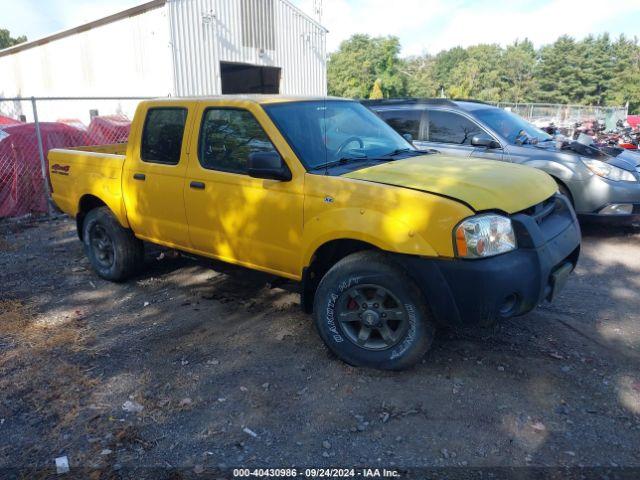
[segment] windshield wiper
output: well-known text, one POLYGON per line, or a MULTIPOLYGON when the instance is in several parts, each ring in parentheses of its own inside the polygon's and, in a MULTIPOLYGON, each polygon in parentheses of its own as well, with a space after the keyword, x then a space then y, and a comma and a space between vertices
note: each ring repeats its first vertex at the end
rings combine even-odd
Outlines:
POLYGON ((375 158, 383 158, 392 157, 405 153, 413 153, 417 154, 421 153, 417 150, 410 148, 399 148, 401 149, 396 149, 386 154, 381 155, 375 158))
POLYGON ((337 165, 343 165, 355 161, 365 161, 370 159, 366 156, 361 157, 343 157, 338 160, 319 165, 310 169, 310 171, 315 171, 330 168, 337 165))
POLYGON ((424 154, 417 150, 409 148, 404 148, 400 149, 397 149, 391 152, 381 155, 373 157, 366 156, 350 157, 343 157, 338 160, 319 165, 310 169, 310 171, 315 171, 333 167, 339 165, 344 165, 348 163, 359 161, 393 161, 393 157, 405 153, 424 154))

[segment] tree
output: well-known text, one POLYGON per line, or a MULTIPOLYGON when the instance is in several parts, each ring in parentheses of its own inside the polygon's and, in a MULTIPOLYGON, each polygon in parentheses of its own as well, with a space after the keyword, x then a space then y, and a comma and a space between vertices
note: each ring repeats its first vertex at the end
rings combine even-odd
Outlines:
POLYGON ((532 42, 527 39, 520 42, 516 40, 514 44, 507 46, 502 55, 501 66, 502 91, 501 96, 501 100, 516 103, 532 101, 535 97, 538 86, 535 74, 537 55, 532 42))
POLYGON ((605 101, 606 93, 609 89, 612 78, 613 70, 612 47, 608 34, 604 34, 596 38, 590 35, 580 42, 577 43, 579 58, 577 77, 580 83, 580 88, 576 91, 575 102, 590 105, 603 105, 605 101))
POLYGON ((447 90, 451 84, 451 74, 454 68, 467 60, 468 54, 466 50, 461 47, 455 47, 449 50, 442 51, 436 55, 433 70, 434 78, 438 85, 438 91, 442 89, 447 90))
POLYGON ((624 36, 620 36, 618 40, 611 45, 612 59, 613 66, 612 71, 612 76, 609 87, 606 93, 606 103, 616 105, 625 105, 628 101, 630 112, 640 112, 640 47, 637 39, 632 40, 628 39, 624 36))
POLYGON ((430 54, 400 59, 400 43, 396 37, 370 37, 366 35, 355 35, 341 44, 340 49, 330 56, 328 67, 329 92, 335 95, 359 98, 379 98, 399 96, 430 97, 439 96, 443 92, 454 98, 472 98, 494 102, 531 102, 572 103, 586 105, 625 105, 628 101, 630 113, 640 110, 640 46, 637 38, 631 39, 621 36, 613 42, 607 33, 597 36, 588 36, 579 41, 565 35, 555 41, 536 50, 531 41, 525 39, 506 46, 482 44, 465 48, 457 47, 442 51, 435 56, 430 54))
POLYGON ((8 48, 17 44, 22 43, 27 41, 27 36, 22 36, 15 38, 11 38, 9 30, 5 29, 0 29, 0 49, 8 48))
POLYGON ((434 97, 439 95, 439 85, 435 77, 434 71, 435 63, 435 58, 429 55, 413 57, 406 60, 402 71, 406 78, 407 92, 408 96, 421 98, 428 97, 434 97))
POLYGON ((341 43, 339 50, 330 55, 327 72, 329 94, 334 95, 355 98, 368 98, 374 86, 375 80, 380 80, 380 87, 385 97, 393 97, 405 95, 405 79, 400 70, 402 63, 399 57, 400 51, 400 43, 398 37, 371 37, 367 35, 358 34, 341 43))
POLYGON ((450 85, 446 92, 453 98, 473 98, 486 101, 499 101, 501 91, 500 66, 502 50, 500 46, 496 45, 483 44, 470 47, 466 50, 466 59, 454 66, 450 73, 450 85))
POLYGON ((574 38, 564 35, 550 45, 542 47, 539 53, 539 63, 535 74, 538 80, 539 86, 537 101, 556 103, 572 103, 576 101, 577 93, 581 88, 579 59, 580 53, 574 38))
POLYGON ((382 83, 380 79, 377 79, 374 83, 371 92, 369 96, 369 99, 376 100, 383 99, 384 95, 382 89, 382 83))

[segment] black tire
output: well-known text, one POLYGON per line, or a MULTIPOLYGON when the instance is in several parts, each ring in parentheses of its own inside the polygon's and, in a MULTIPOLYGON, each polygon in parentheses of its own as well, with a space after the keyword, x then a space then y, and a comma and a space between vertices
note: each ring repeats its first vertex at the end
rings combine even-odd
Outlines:
POLYGON ((83 223, 83 241, 86 254, 93 268, 99 276, 107 280, 118 282, 124 281, 139 270, 143 262, 144 256, 143 243, 133 235, 132 231, 121 226, 110 210, 106 206, 91 210, 86 216, 83 223))
POLYGON ((420 361, 431 346, 435 332, 435 326, 423 296, 414 282, 400 266, 382 252, 364 251, 349 255, 334 265, 321 280, 314 299, 314 321, 321 338, 333 353, 348 364, 387 370, 400 370, 408 368, 420 361))

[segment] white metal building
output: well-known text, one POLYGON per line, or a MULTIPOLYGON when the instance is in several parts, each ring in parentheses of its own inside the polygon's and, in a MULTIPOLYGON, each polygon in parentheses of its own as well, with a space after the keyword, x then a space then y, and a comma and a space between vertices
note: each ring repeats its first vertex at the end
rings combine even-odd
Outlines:
POLYGON ((0 51, 0 97, 107 96, 168 96, 211 95, 225 93, 275 93, 305 95, 326 95, 326 29, 286 0, 153 0, 146 3, 89 23, 0 51))

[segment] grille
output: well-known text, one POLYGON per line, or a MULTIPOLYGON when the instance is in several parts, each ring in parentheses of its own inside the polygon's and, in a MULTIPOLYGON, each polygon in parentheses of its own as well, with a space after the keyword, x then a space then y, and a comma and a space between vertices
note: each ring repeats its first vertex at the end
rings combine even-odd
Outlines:
POLYGON ((519 213, 521 213, 530 216, 539 224, 540 224, 555 211, 557 204, 555 195, 549 198, 519 213))

